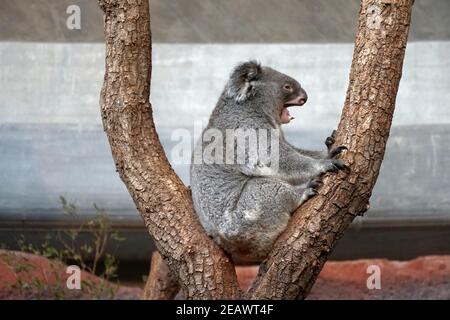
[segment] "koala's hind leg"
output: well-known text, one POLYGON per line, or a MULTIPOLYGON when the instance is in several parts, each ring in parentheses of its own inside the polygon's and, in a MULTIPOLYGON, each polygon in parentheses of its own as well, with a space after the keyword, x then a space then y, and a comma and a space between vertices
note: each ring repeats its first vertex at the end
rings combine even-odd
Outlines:
POLYGON ((234 256, 242 256, 259 262, 263 260, 269 252, 274 242, 287 225, 292 212, 302 203, 315 194, 314 186, 310 183, 304 186, 294 186, 283 181, 274 179, 264 178, 252 178, 247 183, 242 192, 235 211, 235 216, 240 225, 235 227, 240 231, 233 238, 239 245, 233 247, 238 248, 240 252, 234 252, 234 256))

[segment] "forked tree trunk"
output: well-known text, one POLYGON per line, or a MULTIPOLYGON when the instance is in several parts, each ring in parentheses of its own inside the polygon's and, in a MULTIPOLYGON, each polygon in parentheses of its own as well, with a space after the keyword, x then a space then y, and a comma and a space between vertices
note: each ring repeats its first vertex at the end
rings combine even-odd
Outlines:
MULTIPOLYGON (((337 144, 350 148, 343 157, 351 169, 351 173, 328 174, 318 195, 299 208, 291 220, 287 229, 279 238, 266 262, 265 272, 260 272, 251 290, 244 295, 239 290, 233 265, 228 257, 204 232, 196 217, 190 197, 185 187, 169 165, 155 130, 149 101, 151 66, 151 42, 148 0, 98 0, 105 14, 106 58, 105 80, 101 95, 102 117, 118 172, 126 185, 156 245, 187 298, 199 299, 218 298, 289 299, 306 298, 329 254, 354 218, 367 210, 370 196, 378 175, 390 129, 406 46, 413 0, 362 0, 349 86, 337 136, 337 144)), ((168 273, 161 260, 151 272, 158 277, 168 273)), ((163 289, 163 293, 149 296, 167 298, 174 293, 163 289)), ((160 286, 164 282, 152 281, 160 286)))

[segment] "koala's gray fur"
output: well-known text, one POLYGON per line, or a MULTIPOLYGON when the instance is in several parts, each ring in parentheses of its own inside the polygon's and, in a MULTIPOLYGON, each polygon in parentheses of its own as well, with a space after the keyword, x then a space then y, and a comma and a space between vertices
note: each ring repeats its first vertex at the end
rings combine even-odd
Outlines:
MULTIPOLYGON (((334 134, 326 140, 328 151, 309 151, 298 149, 287 142, 280 129, 279 142, 279 166, 277 171, 248 164, 191 164, 191 186, 194 205, 201 223, 208 234, 236 260, 251 262, 260 262, 265 259, 277 238, 286 227, 292 213, 304 202, 316 193, 315 189, 320 183, 319 176, 328 171, 335 171, 346 167, 342 160, 333 159, 346 147, 330 148, 334 141, 334 134)), ((301 105, 306 102, 306 93, 297 81, 290 77, 268 67, 263 67, 252 60, 238 66, 234 69, 222 93, 205 129, 215 128, 223 132, 227 129, 249 128, 258 129, 279 129, 282 123, 281 116, 283 109, 289 105, 301 105)), ((200 141, 193 153, 203 149, 209 142, 200 141)))

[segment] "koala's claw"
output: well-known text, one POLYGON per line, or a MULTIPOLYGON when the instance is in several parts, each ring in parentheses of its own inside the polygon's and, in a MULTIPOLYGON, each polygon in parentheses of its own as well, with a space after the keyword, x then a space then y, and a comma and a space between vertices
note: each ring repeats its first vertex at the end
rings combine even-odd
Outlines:
POLYGON ((306 188, 310 188, 314 190, 315 190, 320 186, 321 186, 323 182, 322 181, 320 178, 317 178, 310 180, 307 185, 306 188))
POLYGON ((350 167, 347 166, 343 160, 339 159, 334 159, 332 163, 336 169, 333 171, 343 170, 347 172, 350 172, 350 167))
MULTIPOLYGON (((336 137, 337 131, 335 130, 334 129, 331 135, 332 136, 327 137, 325 141, 325 143, 328 149, 328 159, 333 159, 344 151, 349 149, 345 146, 339 146, 334 148, 332 147, 335 143, 336 141, 336 137)), ((338 165, 337 165, 338 169, 343 169, 338 165)))
POLYGON ((327 137, 325 141, 326 147, 327 145, 328 150, 330 150, 335 141, 332 137, 327 137))
POLYGON ((337 130, 333 130, 332 134, 330 135, 332 136, 327 137, 325 141, 326 147, 327 145, 328 150, 330 150, 332 146, 335 142, 337 132, 335 131, 337 130))
POLYGON ((311 179, 306 186, 305 190, 303 194, 303 201, 305 201, 311 198, 316 195, 318 194, 317 188, 322 185, 322 180, 319 178, 313 178, 315 179, 311 179))
POLYGON ((340 170, 349 170, 348 166, 345 164, 343 160, 339 159, 329 159, 324 169, 323 173, 328 172, 336 172, 340 170))
POLYGON ((345 146, 338 146, 340 147, 333 148, 329 150, 329 152, 328 157, 332 159, 333 158, 334 158, 340 154, 345 150, 347 150, 349 149, 345 146))
POLYGON ((312 188, 306 188, 304 194, 305 200, 309 199, 314 196, 318 193, 316 189, 312 188))

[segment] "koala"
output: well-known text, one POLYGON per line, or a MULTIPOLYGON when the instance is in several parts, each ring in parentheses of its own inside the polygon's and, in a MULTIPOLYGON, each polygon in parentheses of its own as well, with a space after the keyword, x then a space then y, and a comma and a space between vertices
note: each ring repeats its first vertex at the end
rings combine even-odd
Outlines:
MULTIPOLYGON (((190 171, 192 197, 196 212, 202 225, 208 234, 236 261, 243 263, 260 263, 266 258, 276 240, 286 227, 292 214, 299 206, 317 193, 316 189, 321 184, 320 176, 327 172, 340 170, 347 168, 344 162, 336 157, 346 148, 342 146, 333 148, 335 132, 326 139, 327 150, 322 151, 310 151, 297 148, 286 141, 280 127, 294 119, 289 112, 288 107, 301 106, 305 104, 308 98, 306 92, 296 80, 282 73, 253 61, 239 64, 233 71, 219 99, 200 140, 195 146, 190 171), (276 140, 278 147, 277 168, 261 164, 257 154, 250 162, 250 157, 246 155, 244 163, 232 163, 217 161, 194 161, 194 154, 200 154, 209 147, 204 135, 212 128, 225 136, 227 131, 240 129, 271 130, 278 133, 276 140)), ((223 146, 216 150, 214 155, 221 159, 226 150, 237 150, 234 140, 224 139, 223 146)))

